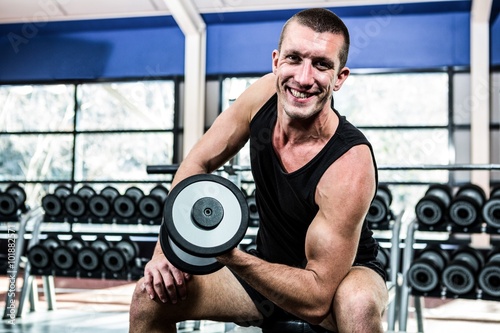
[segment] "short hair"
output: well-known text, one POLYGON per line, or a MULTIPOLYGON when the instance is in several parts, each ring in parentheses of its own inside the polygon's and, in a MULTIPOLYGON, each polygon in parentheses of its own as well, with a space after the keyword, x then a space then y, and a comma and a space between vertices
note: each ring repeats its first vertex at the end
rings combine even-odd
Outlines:
POLYGON ((283 26, 280 37, 278 46, 278 50, 281 50, 282 43, 288 26, 291 22, 296 22, 313 30, 318 33, 329 32, 342 35, 344 38, 344 43, 339 53, 340 67, 344 67, 347 61, 350 41, 349 33, 347 28, 343 21, 338 16, 328 9, 322 8, 313 8, 309 9, 306 9, 299 12, 292 16, 283 26))

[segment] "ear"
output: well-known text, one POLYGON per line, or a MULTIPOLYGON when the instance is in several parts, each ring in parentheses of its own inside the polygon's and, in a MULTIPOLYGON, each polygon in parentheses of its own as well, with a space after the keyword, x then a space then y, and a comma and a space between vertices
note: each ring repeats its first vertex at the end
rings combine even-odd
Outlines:
POLYGON ((334 85, 333 91, 338 91, 341 87, 349 75, 350 73, 350 69, 347 67, 345 67, 340 70, 334 85))
POLYGON ((279 57, 279 51, 275 49, 272 53, 272 70, 275 75, 276 73, 279 57))

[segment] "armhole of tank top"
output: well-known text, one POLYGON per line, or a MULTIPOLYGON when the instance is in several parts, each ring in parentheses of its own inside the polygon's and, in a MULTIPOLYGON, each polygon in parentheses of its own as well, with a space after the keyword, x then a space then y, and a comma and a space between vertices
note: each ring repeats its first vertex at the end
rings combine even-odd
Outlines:
POLYGON ((258 117, 263 115, 263 112, 261 111, 267 110, 270 106, 270 104, 274 104, 277 105, 277 94, 275 93, 268 99, 255 114, 252 118, 250 122, 250 127, 252 127, 252 126, 258 117))

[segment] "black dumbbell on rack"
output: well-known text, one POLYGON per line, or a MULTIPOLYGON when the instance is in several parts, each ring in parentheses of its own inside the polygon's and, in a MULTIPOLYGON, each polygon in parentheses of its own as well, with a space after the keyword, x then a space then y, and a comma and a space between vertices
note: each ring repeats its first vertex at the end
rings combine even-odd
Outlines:
POLYGON ((16 183, 13 183, 8 186, 4 192, 0 191, 0 219, 13 221, 18 220, 20 214, 25 213, 29 210, 26 204, 26 193, 24 189, 21 185, 16 183))
POLYGON ((475 299, 479 273, 484 264, 484 259, 481 253, 476 249, 469 246, 462 246, 452 253, 451 259, 445 268, 442 273, 442 282, 448 294, 452 296, 465 296, 469 295, 475 299))
POLYGON ((372 229, 386 229, 388 226, 390 221, 393 217, 390 207, 392 203, 392 194, 388 186, 384 184, 379 184, 376 193, 375 197, 370 206, 367 214, 366 219, 372 229))
POLYGON ((483 298, 488 297, 496 298, 496 300, 500 300, 500 246, 497 246, 490 251, 487 255, 485 265, 481 269, 479 274, 478 281, 480 288, 483 294, 483 298))
POLYGON ((500 186, 496 186, 491 190, 489 199, 484 203, 482 210, 482 216, 487 225, 487 228, 494 230, 500 234, 500 186))
POLYGON ((430 229, 439 228, 445 226, 448 220, 448 211, 450 203, 451 203, 452 195, 451 187, 444 184, 434 184, 429 186, 425 194, 417 203, 415 207, 415 213, 420 225, 430 229))
POLYGON ((441 277, 443 272, 449 261, 449 253, 436 244, 429 244, 422 250, 416 253, 415 258, 410 267, 407 273, 409 286, 412 288, 412 292, 418 294, 423 294, 440 293, 441 285, 441 277))
POLYGON ((463 230, 461 231, 471 232, 479 226, 482 221, 482 207, 485 201, 486 196, 484 190, 476 184, 467 184, 459 188, 459 189, 451 201, 449 209, 449 215, 450 221, 454 227, 463 230))

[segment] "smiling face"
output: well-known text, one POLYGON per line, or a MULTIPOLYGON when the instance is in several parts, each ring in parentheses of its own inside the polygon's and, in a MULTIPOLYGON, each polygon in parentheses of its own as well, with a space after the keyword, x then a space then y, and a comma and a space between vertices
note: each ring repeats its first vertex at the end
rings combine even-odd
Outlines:
POLYGON ((339 34, 334 34, 329 32, 319 33, 296 22, 291 22, 287 28, 280 49, 273 52, 273 71, 277 77, 277 88, 279 104, 287 116, 293 119, 307 119, 317 114, 322 110, 330 108, 330 99, 332 92, 338 90, 349 74, 348 67, 340 68, 339 53, 344 43, 344 38, 339 34))

